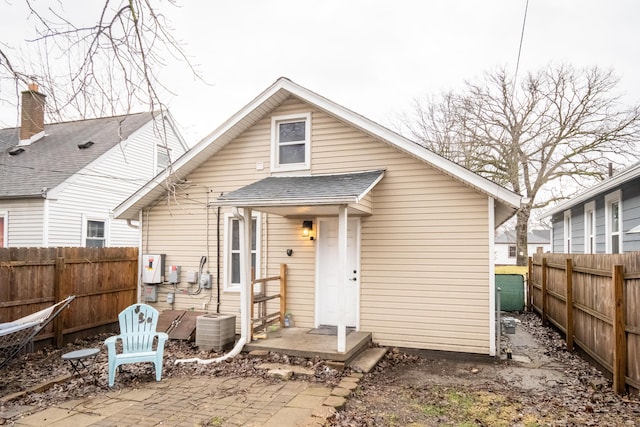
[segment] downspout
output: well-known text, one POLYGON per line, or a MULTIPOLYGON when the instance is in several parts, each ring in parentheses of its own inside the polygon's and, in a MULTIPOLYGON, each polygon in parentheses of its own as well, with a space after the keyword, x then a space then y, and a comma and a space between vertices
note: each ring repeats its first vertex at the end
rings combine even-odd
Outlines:
POLYGON ((241 334, 238 341, 230 352, 222 356, 211 359, 192 358, 188 359, 178 359, 173 363, 178 364, 196 362, 199 364, 209 364, 222 362, 239 354, 249 340, 250 320, 250 304, 248 292, 250 291, 251 284, 250 280, 251 262, 251 231, 252 226, 251 215, 251 209, 245 208, 242 213, 237 208, 233 208, 233 215, 239 219, 240 225, 241 248, 240 255, 240 280, 241 284, 240 295, 240 304, 241 334))
MULTIPOLYGON (((217 265, 216 264, 217 274, 216 282, 217 288, 217 300, 216 313, 220 314, 220 305, 221 307, 220 295, 221 281, 220 283, 221 262, 220 245, 221 247, 220 232, 220 220, 221 208, 219 205, 217 208, 217 257, 216 261, 217 265)), ((221 193, 220 196, 221 196, 225 193, 221 193)))
POLYGON ((488 196, 488 231, 488 268, 489 272, 488 276, 489 286, 489 355, 500 357, 500 338, 499 334, 501 325, 497 322, 499 319, 499 312, 497 312, 500 308, 496 301, 497 298, 495 284, 495 248, 494 244, 495 228, 495 199, 488 196))

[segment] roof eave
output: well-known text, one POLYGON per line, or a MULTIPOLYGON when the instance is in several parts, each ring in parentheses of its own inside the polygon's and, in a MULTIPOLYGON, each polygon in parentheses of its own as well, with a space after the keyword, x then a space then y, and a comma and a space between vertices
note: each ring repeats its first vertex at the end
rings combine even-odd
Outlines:
POLYGON ((595 185, 584 192, 558 205, 551 210, 548 211, 543 217, 549 217, 583 203, 603 193, 619 186, 627 182, 640 177, 640 162, 634 166, 602 182, 595 185))
POLYGON ((299 206, 303 205, 308 206, 350 205, 349 204, 358 203, 358 197, 348 196, 350 197, 338 197, 316 198, 312 199, 306 198, 276 199, 232 199, 218 200, 210 203, 214 206, 233 207, 257 207, 290 206, 299 206))

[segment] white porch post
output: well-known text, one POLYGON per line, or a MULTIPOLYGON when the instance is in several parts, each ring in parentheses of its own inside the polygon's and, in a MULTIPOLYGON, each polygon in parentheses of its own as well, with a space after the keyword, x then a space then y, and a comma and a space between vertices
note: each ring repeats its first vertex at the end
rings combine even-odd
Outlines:
POLYGON ((337 321, 337 352, 346 352, 346 332, 345 311, 346 307, 345 303, 347 283, 347 256, 348 252, 347 247, 348 217, 347 210, 347 206, 339 206, 338 231, 338 272, 337 295, 338 300, 337 321))
POLYGON ((251 292, 251 269, 252 231, 252 212, 251 208, 243 208, 240 217, 241 221, 240 234, 240 306, 241 328, 241 337, 246 337, 247 341, 250 339, 251 318, 251 301, 249 292, 251 292))

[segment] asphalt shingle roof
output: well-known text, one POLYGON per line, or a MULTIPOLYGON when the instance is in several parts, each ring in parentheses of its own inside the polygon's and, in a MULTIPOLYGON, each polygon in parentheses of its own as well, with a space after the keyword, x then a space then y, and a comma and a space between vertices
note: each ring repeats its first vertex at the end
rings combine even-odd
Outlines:
POLYGON ((384 172, 383 170, 333 175, 320 175, 285 177, 271 176, 218 197, 218 201, 238 201, 245 202, 276 201, 290 202, 298 200, 303 201, 343 198, 353 198, 361 196, 368 190, 384 172))
POLYGON ((19 144, 19 128, 0 129, 0 198, 15 198, 40 196, 44 188, 52 189, 128 137, 151 119, 151 113, 140 113, 128 115, 50 124, 45 124, 45 136, 27 146, 22 146, 25 152, 15 155, 8 154, 19 144), (93 145, 85 149, 79 149, 77 145, 92 141, 93 145))

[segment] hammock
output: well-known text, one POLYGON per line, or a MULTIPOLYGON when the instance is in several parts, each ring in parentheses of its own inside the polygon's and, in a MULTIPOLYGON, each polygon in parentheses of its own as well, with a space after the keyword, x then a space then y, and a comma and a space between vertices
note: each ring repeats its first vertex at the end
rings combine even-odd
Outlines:
POLYGON ((0 368, 4 367, 11 360, 25 347, 32 342, 33 338, 54 319, 58 316, 60 312, 70 304, 74 300, 75 296, 70 296, 65 299, 52 306, 21 318, 12 322, 0 323, 0 368))

